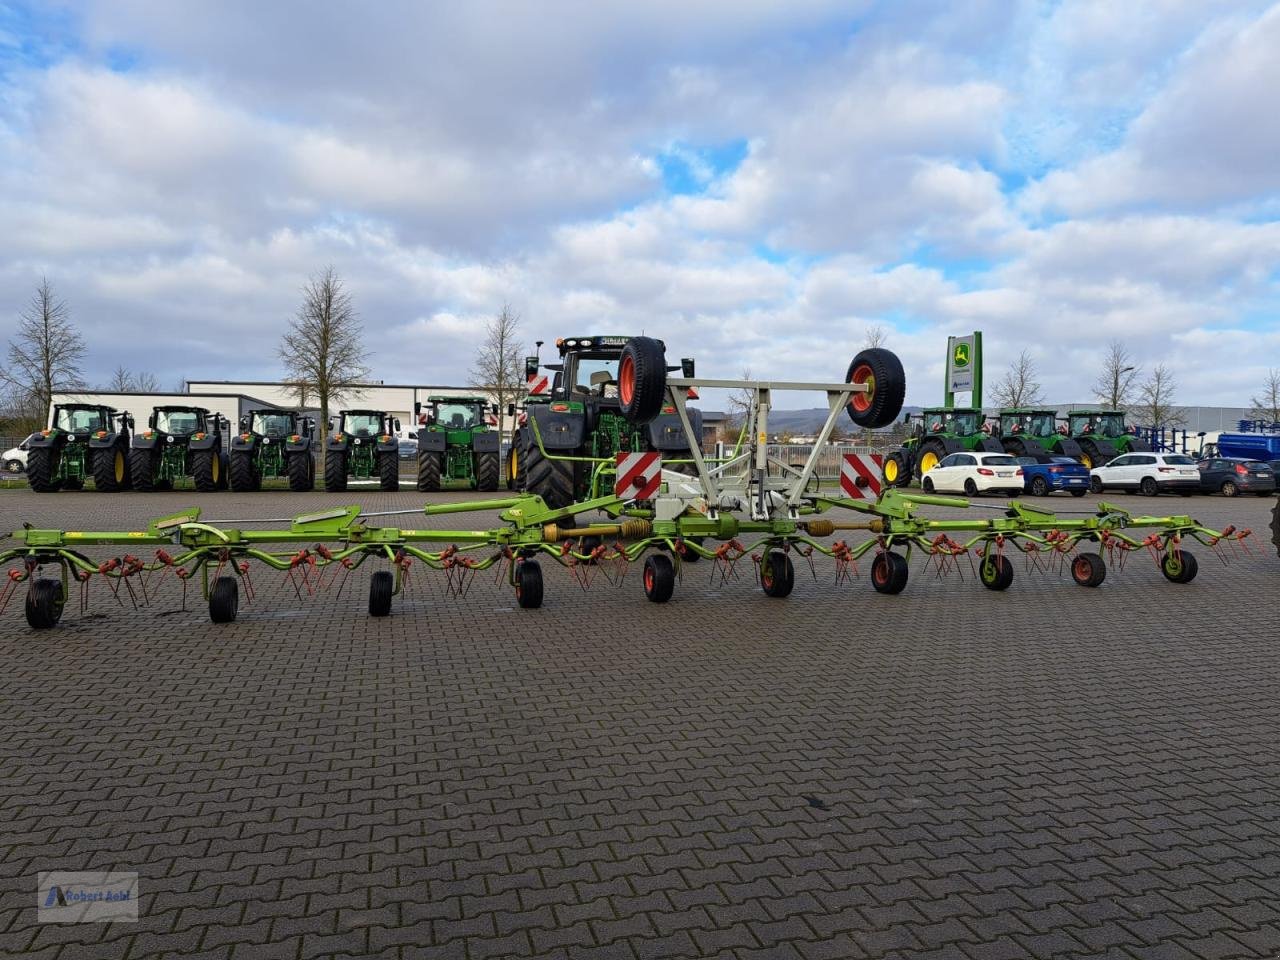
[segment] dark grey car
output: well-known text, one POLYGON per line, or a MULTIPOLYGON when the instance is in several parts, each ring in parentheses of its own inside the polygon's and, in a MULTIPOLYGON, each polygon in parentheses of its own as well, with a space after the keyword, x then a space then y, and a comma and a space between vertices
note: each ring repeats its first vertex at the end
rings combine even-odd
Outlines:
POLYGON ((1210 458, 1198 462, 1202 490, 1209 493, 1220 492, 1225 496, 1234 496, 1244 493, 1251 493, 1261 496, 1270 496, 1276 492, 1276 474, 1268 462, 1235 458, 1210 458))

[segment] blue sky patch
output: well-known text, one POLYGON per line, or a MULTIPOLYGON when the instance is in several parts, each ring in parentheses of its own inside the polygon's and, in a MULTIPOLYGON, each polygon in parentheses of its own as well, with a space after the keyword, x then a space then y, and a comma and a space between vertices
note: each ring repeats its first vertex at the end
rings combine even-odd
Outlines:
POLYGON ((747 156, 748 144, 745 139, 736 139, 720 145, 696 146, 683 141, 675 141, 654 157, 662 178, 664 189, 670 195, 694 195, 703 193, 711 184, 736 170, 747 156))

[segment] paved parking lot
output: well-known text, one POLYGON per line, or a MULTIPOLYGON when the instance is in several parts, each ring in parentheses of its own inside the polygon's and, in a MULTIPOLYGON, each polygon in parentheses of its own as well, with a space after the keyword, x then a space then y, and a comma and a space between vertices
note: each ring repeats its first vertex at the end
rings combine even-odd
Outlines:
MULTIPOLYGON (((901 597, 877 596, 864 579, 837 589, 827 562, 787 600, 768 600, 749 580, 714 587, 709 563, 691 567, 668 606, 646 604, 634 572, 621 589, 580 590, 565 572, 549 569, 545 607, 525 612, 484 573, 464 600, 450 600, 439 578, 420 581, 387 621, 364 615, 365 582, 300 603, 279 576, 256 572, 262 595, 232 626, 217 627, 171 583, 148 610, 117 605, 98 583, 86 618, 71 603, 61 628, 35 634, 12 605, 0 622, 0 877, 0 953, 40 958, 263 957, 879 958, 1271 958, 1280 955, 1280 661, 1276 643, 1280 564, 1264 533, 1272 500, 1132 499, 1132 505, 1254 528, 1253 554, 1224 568, 1202 552, 1200 579, 1180 588, 1137 557, 1096 591, 1023 569, 1005 595, 915 568, 901 597), (140 872, 140 922, 106 925, 36 923, 36 873, 53 869, 140 872)), ((0 524, 123 529, 199 501, 210 519, 279 516, 348 501, 379 511, 418 505, 420 494, 106 495, 0 492, 0 524)), ((1052 501, 1064 511, 1087 509, 1091 499, 1052 501)))

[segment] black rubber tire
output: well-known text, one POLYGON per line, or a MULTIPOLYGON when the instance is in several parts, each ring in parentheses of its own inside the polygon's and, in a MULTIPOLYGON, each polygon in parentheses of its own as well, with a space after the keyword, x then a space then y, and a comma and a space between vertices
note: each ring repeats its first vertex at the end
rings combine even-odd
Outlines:
POLYGON ((1222 483, 1220 490, 1221 494, 1225 497, 1234 497, 1238 495, 1239 489, 1234 481, 1227 480, 1222 483))
POLYGON ((1194 555, 1185 550, 1181 550, 1177 558, 1172 554, 1166 554, 1161 561, 1161 571, 1168 580, 1174 583, 1183 584, 1188 583, 1194 579, 1198 572, 1198 563, 1194 555))
POLYGON ((1273 544, 1276 548, 1277 555, 1280 556, 1280 498, 1274 504, 1271 525, 1273 540, 1273 544))
POLYGON ((477 490, 484 492, 492 492, 498 490, 499 476, 499 455, 495 452, 475 454, 475 459, 477 483, 477 490))
POLYGON ((947 455, 945 444, 936 438, 927 439, 920 444, 915 466, 918 479, 923 479, 924 475, 922 468, 926 455, 930 452, 934 453, 939 462, 947 455))
POLYGON ((972 478, 967 478, 964 482, 964 492, 967 497, 975 497, 979 496, 979 492, 977 488, 976 483, 972 478))
POLYGON ((25 614, 29 626, 38 630, 51 628, 57 625, 61 617, 65 602, 61 579, 41 578, 35 580, 28 589, 25 604, 25 614))
POLYGON ((896 421, 901 411, 905 396, 906 379, 901 361, 893 352, 882 348, 871 348, 859 352, 849 364, 844 382, 874 382, 874 391, 869 394, 853 395, 847 406, 847 412, 851 420, 858 426, 872 429, 886 426, 896 421))
POLYGON ((1050 492, 1047 481, 1043 477, 1037 476, 1032 478, 1029 491, 1033 496, 1042 497, 1048 496, 1050 492))
POLYGON ((214 623, 230 623, 236 620, 238 613, 238 582, 234 576, 221 576, 216 578, 210 591, 208 604, 210 621, 214 623))
MULTIPOLYGON (((580 554, 590 554, 603 543, 601 536, 590 535, 579 539, 575 548, 576 552, 580 554)), ((588 564, 594 564, 595 560, 581 561, 588 564)))
POLYGON ((767 551, 761 564, 760 573, 761 588, 768 597, 783 598, 790 594, 794 586, 794 567, 788 554, 781 550, 767 551))
POLYGON ((306 492, 311 490, 313 486, 313 464, 310 451, 302 451, 287 455, 286 470, 288 478, 290 492, 306 492))
POLYGON ((140 492, 151 492, 156 488, 155 479, 155 458, 153 449, 130 449, 130 471, 132 479, 133 489, 140 492))
POLYGON ((250 451, 240 450, 233 450, 230 455, 229 475, 231 491, 239 493, 252 492, 255 488, 255 464, 253 455, 250 451))
POLYGON ((525 491, 540 496, 550 508, 560 508, 572 504, 575 498, 573 462, 545 458, 530 437, 530 441, 524 450, 525 476, 526 480, 525 491))
POLYGON ((647 599, 655 603, 664 603, 669 601, 674 591, 675 581, 675 573, 674 566, 670 558, 664 554, 652 553, 645 559, 642 576, 644 591, 647 599))
POLYGON ((381 451, 376 453, 378 473, 380 484, 380 489, 385 492, 393 492, 399 490, 399 460, 397 451, 381 451))
POLYGON ((1082 489, 1073 489, 1069 491, 1073 498, 1080 498, 1086 495, 1087 491, 1082 489))
POLYGON ((1101 494, 1105 491, 1100 478, 1094 476, 1090 478, 1090 492, 1097 494, 1101 494))
POLYGON ((1002 554, 993 553, 979 561, 979 579, 983 586, 992 591, 1004 591, 1011 585, 1014 575, 1013 566, 1009 559, 1002 554))
POLYGON ((909 458, 901 451, 893 451, 885 458, 882 468, 882 479, 885 486, 890 487, 904 487, 909 485, 911 481, 911 467, 909 458), (894 463, 896 467, 896 473, 894 479, 890 480, 887 475, 889 463, 894 463))
POLYGON ((1126 452, 1151 452, 1153 448, 1148 442, 1136 436, 1131 436, 1128 442, 1126 452))
POLYGON ((1101 585, 1106 579, 1107 569, 1104 560, 1100 554, 1089 552, 1077 554, 1073 559, 1071 565, 1071 573, 1074 581, 1083 587, 1095 588, 1101 585))
POLYGON ((420 450, 417 461, 417 468, 416 489, 420 492, 432 492, 439 491, 441 487, 442 461, 443 455, 439 453, 420 450))
POLYGON ((5 461, 4 468, 5 472, 14 475, 24 472, 26 468, 25 464, 21 461, 16 459, 5 461))
POLYGON ((1140 481, 1139 491, 1143 496, 1154 497, 1158 495, 1159 489, 1155 479, 1150 477, 1145 477, 1140 481))
MULTIPOLYGON (((697 563, 702 559, 701 555, 693 550, 686 547, 685 552, 680 555, 682 563, 697 563)), ((684 538, 686 545, 691 544, 702 546, 705 538, 697 537, 684 538)))
POLYGON ((390 571, 380 570, 372 574, 370 580, 368 607, 368 612, 371 617, 379 618, 389 616, 391 611, 394 586, 394 577, 390 571))
POLYGON ((623 416, 632 424, 648 424, 660 413, 666 397, 666 369, 665 348, 659 340, 643 336, 631 338, 624 347, 619 361, 618 378, 619 407, 623 416))
POLYGON ((102 492, 117 492, 128 487, 128 450, 118 445, 112 447, 93 450, 92 471, 95 489, 102 492), (119 458, 119 475, 117 475, 117 458, 119 458))
POLYGON ((202 492, 213 492, 217 490, 220 479, 221 462, 217 450, 206 450, 193 453, 191 457, 191 467, 194 484, 197 491, 202 492))
MULTIPOLYGON (((216 489, 220 491, 224 491, 229 489, 229 457, 224 451, 218 454, 220 467, 218 479, 216 485, 216 489)), ((261 482, 259 478, 259 488, 261 482)))
POLYGON ((877 554, 872 562, 871 573, 872 586, 879 593, 890 595, 901 593, 906 587, 909 577, 909 568, 905 557, 892 551, 885 551, 877 554))
POLYGON ((1079 445, 1081 451, 1082 457, 1088 460, 1082 460, 1089 469, 1103 466, 1112 458, 1107 456, 1092 440, 1080 440, 1079 445))
POLYGON ((325 473, 324 486, 326 492, 345 492, 347 488, 347 453, 343 451, 327 451, 325 458, 325 473))
POLYGON ((933 480, 926 476, 921 482, 922 490, 929 495, 935 493, 933 480))
POLYGON ((515 592, 518 606, 524 609, 535 609, 541 607, 543 600, 543 578, 541 569, 537 561, 526 559, 519 562, 515 569, 515 592))
POLYGON ((54 471, 54 460, 52 448, 43 447, 34 447, 28 451, 27 474, 28 484, 33 491, 42 493, 58 491, 61 485, 56 483, 51 479, 54 471))
POLYGON ((517 461, 516 450, 514 443, 509 447, 505 461, 505 466, 504 470, 505 478, 505 485, 508 490, 516 490, 515 474, 517 461))

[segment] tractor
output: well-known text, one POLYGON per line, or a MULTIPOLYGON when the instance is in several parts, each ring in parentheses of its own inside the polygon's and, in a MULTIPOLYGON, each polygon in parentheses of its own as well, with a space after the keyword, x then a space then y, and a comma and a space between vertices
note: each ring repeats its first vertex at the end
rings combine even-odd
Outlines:
POLYGON ((1066 427, 1058 425, 1055 409, 1004 408, 999 411, 997 425, 994 431, 1001 439, 1005 452, 1015 456, 1035 456, 1056 455, 1072 457, 1083 462, 1083 453, 1078 443, 1066 435, 1066 427))
POLYGON ((231 438, 229 480, 232 492, 247 492, 261 490, 263 478, 286 478, 292 492, 302 492, 314 489, 315 465, 312 450, 314 420, 292 411, 273 409, 258 409, 241 416, 240 432, 231 438))
POLYGON ((204 408, 189 406, 158 406, 153 408, 146 430, 134 433, 130 453, 130 467, 134 489, 143 492, 172 489, 180 479, 192 477, 196 491, 207 492, 226 489, 228 484, 227 458, 223 451, 223 429, 229 425, 227 418, 204 408))
POLYGON ((1146 441, 1137 436, 1133 427, 1126 426, 1124 413, 1120 411, 1100 410, 1075 410, 1069 412, 1067 419, 1067 435, 1079 445, 1081 452, 1080 461, 1090 468, 1101 466, 1120 455, 1132 452, 1149 452, 1152 448, 1146 441))
POLYGON ((34 433, 28 439, 27 479, 32 490, 38 492, 52 492, 60 489, 77 490, 82 488, 86 479, 91 478, 97 490, 107 492, 126 489, 131 485, 128 456, 131 419, 129 414, 109 407, 87 404, 56 404, 49 428, 34 433))
POLYGON ((325 448, 324 486, 327 492, 341 492, 347 489, 348 479, 378 479, 383 491, 399 490, 399 439, 400 422, 384 411, 364 410, 342 410, 337 418, 330 418, 325 448))
MULTIPOLYGON (((690 443, 700 443, 702 418, 699 410, 688 410, 695 437, 687 437, 674 406, 664 405, 652 421, 634 424, 621 413, 621 404, 629 404, 637 373, 634 360, 623 352, 630 338, 622 336, 588 336, 557 339, 560 362, 545 365, 554 375, 547 396, 530 396, 512 438, 508 475, 519 489, 541 496, 549 506, 560 507, 600 495, 610 482, 617 453, 655 451, 677 458, 690 456, 690 443)), ((693 377, 694 360, 684 359, 679 366, 669 368, 693 377)), ((526 358, 526 373, 536 378, 539 367, 538 357, 526 358)))
POLYGON ((419 406, 414 412, 425 413, 426 423, 417 435, 418 447, 417 489, 424 492, 439 491, 443 483, 465 482, 472 489, 489 492, 498 489, 499 470, 500 433, 486 422, 486 413, 493 409, 486 397, 437 397, 428 397, 426 411, 419 406))
POLYGON ((937 465, 942 458, 954 452, 972 450, 1000 453, 1004 450, 999 439, 992 436, 985 426, 982 410, 974 408, 937 408, 923 411, 920 415, 907 414, 903 419, 903 424, 913 424, 911 434, 899 449, 889 454, 883 463, 883 478, 886 485, 904 487, 908 485, 913 477, 920 479, 937 465))

